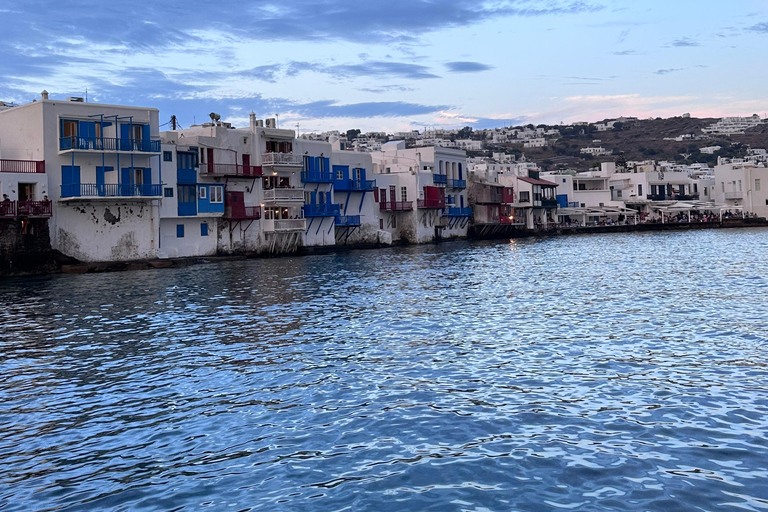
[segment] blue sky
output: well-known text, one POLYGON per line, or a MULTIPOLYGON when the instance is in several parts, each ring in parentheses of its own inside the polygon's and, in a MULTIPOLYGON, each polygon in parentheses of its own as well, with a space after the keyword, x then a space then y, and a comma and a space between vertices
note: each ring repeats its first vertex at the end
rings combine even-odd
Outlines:
POLYGON ((278 115, 280 126, 312 131, 354 128, 391 131, 468 125, 478 128, 516 124, 591 121, 620 116, 671 116, 689 112, 696 117, 761 114, 768 112, 768 73, 764 64, 768 41, 768 3, 763 0, 495 0, 481 3, 452 0, 400 0, 357 2, 334 0, 229 1, 141 2, 82 0, 74 4, 57 0, 0 1, 0 100, 22 103, 33 100, 45 88, 53 98, 88 95, 91 101, 157 107, 164 122, 174 113, 183 127, 206 120, 211 111, 238 125, 246 125, 250 110, 262 118, 278 115))

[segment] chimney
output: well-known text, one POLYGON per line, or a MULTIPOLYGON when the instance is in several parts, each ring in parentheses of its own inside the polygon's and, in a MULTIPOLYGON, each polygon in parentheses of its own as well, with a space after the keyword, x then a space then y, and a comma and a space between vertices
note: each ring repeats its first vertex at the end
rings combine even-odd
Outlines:
POLYGON ((43 90, 41 93, 41 99, 44 100, 48 100, 49 98, 49 94, 47 90, 43 90))
POLYGON ((251 128, 255 128, 257 124, 256 121, 256 114, 252 111, 250 114, 249 119, 250 117, 250 126, 251 128))

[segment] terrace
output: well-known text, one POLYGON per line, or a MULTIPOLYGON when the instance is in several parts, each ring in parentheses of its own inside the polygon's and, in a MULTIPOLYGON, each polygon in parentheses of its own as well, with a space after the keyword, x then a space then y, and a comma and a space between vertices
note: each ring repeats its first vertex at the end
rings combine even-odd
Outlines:
POLYGON ((67 184, 61 185, 61 199, 84 198, 158 198, 162 196, 162 184, 108 184, 82 183, 80 184, 67 184))
POLYGON ((200 174, 204 176, 239 177, 244 177, 248 178, 261 177, 263 174, 261 166, 257 166, 234 164, 212 163, 200 164, 200 174))
POLYGON ((85 137, 73 135, 60 137, 60 151, 90 151, 115 152, 161 153, 161 143, 159 139, 143 139, 121 138, 93 137, 85 137))
POLYGON ((0 172, 7 173, 45 173, 45 161, 14 160, 8 159, 0 159, 0 172))

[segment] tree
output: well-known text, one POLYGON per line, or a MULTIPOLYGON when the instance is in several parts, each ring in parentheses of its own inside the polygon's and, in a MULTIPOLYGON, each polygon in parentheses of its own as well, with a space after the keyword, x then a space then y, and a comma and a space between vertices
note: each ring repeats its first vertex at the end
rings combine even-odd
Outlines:
POLYGON ((456 138, 461 139, 469 139, 471 138, 473 133, 473 129, 468 126, 464 126, 466 127, 460 129, 457 133, 456 138))
POLYGON ((356 138, 360 135, 361 131, 360 129, 351 129, 346 131, 346 135, 347 139, 348 140, 350 141, 356 138))

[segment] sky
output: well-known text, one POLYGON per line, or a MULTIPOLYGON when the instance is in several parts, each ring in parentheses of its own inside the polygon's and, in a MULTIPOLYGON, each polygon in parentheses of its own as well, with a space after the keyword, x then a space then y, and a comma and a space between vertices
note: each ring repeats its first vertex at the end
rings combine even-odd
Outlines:
POLYGON ((764 63, 768 42, 768 2, 761 0, 498 0, 487 1, 419 0, 362 1, 312 0, 141 2, 90 0, 0 0, 0 101, 22 104, 39 97, 44 88, 52 99, 87 95, 89 101, 159 108, 162 124, 175 114, 181 126, 205 122, 212 111, 236 126, 245 126, 252 111, 260 118, 277 117, 279 126, 304 132, 356 129, 389 132, 470 126, 476 129, 525 124, 554 124, 601 120, 620 116, 669 117, 688 112, 695 117, 743 116, 768 113, 768 71, 764 63))

